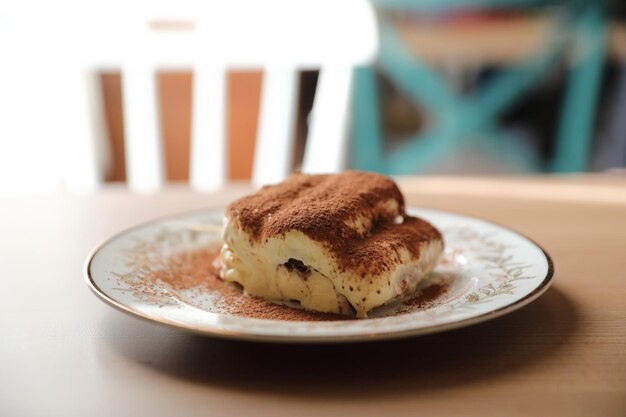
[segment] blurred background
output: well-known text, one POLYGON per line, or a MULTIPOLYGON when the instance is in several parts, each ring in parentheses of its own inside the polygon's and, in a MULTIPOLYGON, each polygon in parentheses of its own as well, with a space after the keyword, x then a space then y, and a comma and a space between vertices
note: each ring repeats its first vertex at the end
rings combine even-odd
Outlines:
POLYGON ((231 180, 278 181, 292 171, 327 172, 350 168, 376 171, 390 175, 419 174, 485 175, 489 174, 560 173, 615 170, 626 167, 626 3, 620 0, 606 1, 473 0, 217 1, 54 2, 2 0, 0 10, 0 195, 15 196, 62 190, 87 192, 107 183, 124 183, 139 191, 151 191, 170 181, 188 181, 200 191, 216 188, 231 180))

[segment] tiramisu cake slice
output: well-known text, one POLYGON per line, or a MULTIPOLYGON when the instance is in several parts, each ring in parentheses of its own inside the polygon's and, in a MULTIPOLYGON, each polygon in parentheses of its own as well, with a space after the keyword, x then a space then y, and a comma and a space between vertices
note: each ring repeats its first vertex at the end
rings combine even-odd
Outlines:
POLYGON ((247 294, 279 302, 295 301, 306 309, 367 317, 369 311, 388 302, 414 294, 419 283, 434 267, 443 248, 442 237, 438 230, 425 221, 406 214, 403 196, 391 178, 376 174, 361 172, 346 172, 338 175, 312 175, 296 174, 279 184, 264 187, 254 194, 242 198, 231 203, 226 210, 221 257, 223 279, 241 285, 247 294))

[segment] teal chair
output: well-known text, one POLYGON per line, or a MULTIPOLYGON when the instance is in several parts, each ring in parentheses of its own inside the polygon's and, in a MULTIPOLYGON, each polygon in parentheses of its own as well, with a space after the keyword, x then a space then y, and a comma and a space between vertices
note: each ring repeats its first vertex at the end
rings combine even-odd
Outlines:
MULTIPOLYGON (((402 146, 386 152, 381 127, 375 68, 360 68, 355 75, 350 163, 353 168, 380 172, 392 175, 425 172, 443 158, 461 146, 475 146, 500 161, 520 167, 524 170, 566 172, 585 170, 587 165, 599 83, 603 63, 606 26, 602 3, 591 1, 560 2, 562 11, 555 17, 550 37, 541 51, 526 61, 498 73, 477 91, 465 96, 454 91, 440 74, 419 59, 404 45, 392 24, 381 16, 380 23, 381 48, 376 69, 385 74, 393 84, 430 115, 428 128, 404 141, 402 146), (554 157, 549 164, 543 163, 535 152, 512 137, 498 125, 498 117, 520 99, 552 68, 561 60, 568 46, 573 46, 574 53, 561 113, 554 157)), ((472 0, 455 1, 425 0, 375 0, 375 5, 379 10, 412 11, 446 7, 519 6, 546 2, 514 0, 491 2, 472 0)))

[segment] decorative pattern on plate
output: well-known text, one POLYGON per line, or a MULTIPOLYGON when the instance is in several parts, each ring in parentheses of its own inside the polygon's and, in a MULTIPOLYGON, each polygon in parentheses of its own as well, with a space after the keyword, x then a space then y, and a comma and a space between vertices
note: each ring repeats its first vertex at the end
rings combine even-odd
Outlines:
MULTIPOLYGON (((442 231, 446 239, 456 243, 456 247, 447 249, 448 252, 484 263, 484 269, 487 275, 492 278, 485 284, 480 286, 468 294, 454 301, 428 312, 429 317, 435 319, 459 309, 472 310, 477 306, 488 302, 494 297, 508 295, 515 296, 515 281, 536 278, 536 276, 525 275, 525 271, 533 265, 529 263, 521 261, 515 257, 514 246, 510 245, 499 239, 497 232, 488 232, 484 233, 469 226, 448 227, 442 231)), ((448 263, 446 256, 442 263, 448 263)), ((466 264, 466 260, 460 264, 466 264)))
MULTIPOLYGON (((423 289, 445 287, 445 291, 430 292, 436 296, 426 302, 408 302, 382 307, 374 311, 371 318, 362 320, 347 320, 342 317, 320 317, 308 319, 306 315, 287 317, 275 309, 272 315, 246 314, 246 311, 263 311, 276 305, 260 300, 266 305, 242 305, 250 300, 235 289, 216 279, 210 280, 211 254, 220 246, 221 210, 214 210, 145 224, 116 236, 94 251, 87 265, 88 282, 97 295, 118 308, 145 318, 198 332, 224 336, 289 341, 324 341, 357 340, 427 333, 478 322, 519 308, 538 296, 546 289, 552 275, 552 265, 543 251, 531 241, 507 228, 474 218, 430 210, 410 210, 411 214, 423 217, 442 230, 446 246, 444 257, 431 277, 423 285, 423 289)), ((290 312, 294 309, 278 306, 290 312)))
MULTIPOLYGON (((202 281, 193 276, 191 271, 184 269, 198 256, 193 256, 202 248, 208 258, 220 248, 218 238, 213 231, 207 236, 203 236, 201 231, 182 225, 175 228, 163 226, 151 241, 140 237, 134 237, 132 247, 120 250, 120 256, 124 261, 129 270, 123 273, 111 272, 116 281, 117 286, 113 289, 125 293, 132 293, 137 301, 149 303, 162 307, 168 305, 180 307, 184 302, 195 304, 193 300, 202 288, 202 281)), ((207 276, 211 271, 207 270, 207 276)))

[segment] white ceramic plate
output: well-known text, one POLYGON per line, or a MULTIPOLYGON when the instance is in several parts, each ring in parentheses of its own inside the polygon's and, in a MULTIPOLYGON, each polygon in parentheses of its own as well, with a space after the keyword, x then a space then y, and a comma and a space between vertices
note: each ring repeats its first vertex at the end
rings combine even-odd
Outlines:
POLYGON ((149 222, 118 234, 94 249, 86 261, 85 277, 92 291, 105 302, 127 313, 159 323, 207 335, 249 340, 291 342, 336 342, 374 340, 427 334, 474 324, 509 313, 528 304, 546 291, 553 275, 553 265, 547 253, 527 238, 505 227, 479 219, 435 210, 409 209, 409 213, 426 219, 442 231, 446 248, 443 261, 424 285, 445 285, 446 290, 435 298, 411 307, 401 303, 375 311, 372 318, 357 320, 293 320, 257 318, 246 315, 246 308, 232 309, 232 304, 247 302, 242 294, 239 299, 225 296, 220 292, 207 287, 193 287, 194 277, 187 278, 188 263, 197 262, 202 256, 191 258, 178 255, 219 246, 223 209, 214 209, 149 222), (174 272, 191 282, 188 289, 168 284, 174 272), (176 271, 167 271, 174 264, 176 271), (176 258, 173 264, 166 260, 176 258))

